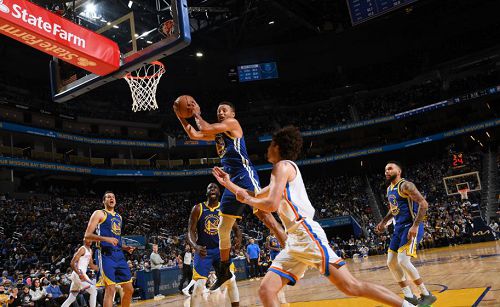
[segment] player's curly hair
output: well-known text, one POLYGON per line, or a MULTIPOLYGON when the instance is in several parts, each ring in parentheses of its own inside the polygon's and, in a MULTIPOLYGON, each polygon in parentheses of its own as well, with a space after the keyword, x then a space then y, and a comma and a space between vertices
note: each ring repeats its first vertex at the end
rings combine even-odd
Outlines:
POLYGON ((298 157, 301 151, 303 143, 303 139, 301 135, 300 130, 296 127, 291 125, 280 129, 274 133, 272 139, 276 146, 278 145, 281 158, 284 160, 296 160, 298 157))

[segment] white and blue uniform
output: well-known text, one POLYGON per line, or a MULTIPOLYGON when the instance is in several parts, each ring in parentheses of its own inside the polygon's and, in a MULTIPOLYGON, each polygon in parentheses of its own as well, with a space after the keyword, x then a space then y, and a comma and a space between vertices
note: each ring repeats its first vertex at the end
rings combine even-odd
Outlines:
POLYGON ((329 276, 329 262, 337 267, 344 266, 345 262, 342 258, 338 257, 329 245, 327 237, 323 229, 314 219, 315 210, 308 198, 301 174, 296 164, 291 161, 286 161, 295 167, 297 173, 295 178, 287 184, 282 196, 280 205, 278 209, 278 214, 288 235, 285 248, 281 251, 273 261, 269 270, 281 276, 290 280, 288 284, 293 285, 301 278, 308 267, 314 267, 326 276, 329 276))
MULTIPOLYGON (((218 134, 217 134, 215 139, 217 152, 221 160, 224 171, 228 173, 232 182, 239 186, 248 190, 256 192, 260 190, 259 178, 248 156, 244 137, 237 138, 230 136, 227 132, 218 134)), ((241 218, 245 208, 245 205, 237 201, 235 195, 225 188, 221 199, 220 214, 230 216, 237 218, 241 218)))

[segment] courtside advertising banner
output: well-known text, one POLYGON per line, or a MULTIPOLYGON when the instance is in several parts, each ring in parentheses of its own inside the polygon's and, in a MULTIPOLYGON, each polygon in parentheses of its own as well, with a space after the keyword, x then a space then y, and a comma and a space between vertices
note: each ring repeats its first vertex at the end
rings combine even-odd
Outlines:
POLYGON ((119 69, 120 53, 118 45, 113 41, 76 24, 28 1, 20 0, 0 0, 0 33, 10 37, 32 47, 93 73, 100 75, 106 75, 119 69))

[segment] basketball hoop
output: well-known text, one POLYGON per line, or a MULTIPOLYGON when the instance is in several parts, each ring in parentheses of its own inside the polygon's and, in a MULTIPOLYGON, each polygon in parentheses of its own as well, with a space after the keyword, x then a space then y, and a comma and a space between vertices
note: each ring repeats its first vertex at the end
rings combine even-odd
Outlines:
POLYGON ((148 64, 133 72, 127 73, 123 78, 126 80, 130 87, 133 101, 132 106, 132 111, 136 112, 139 111, 146 111, 159 109, 156 100, 156 94, 157 86, 161 77, 165 72, 165 67, 160 61, 155 61, 149 64, 148 64))
POLYGON ((458 190, 458 192, 461 196, 462 201, 463 200, 467 200, 468 198, 467 194, 469 191, 469 189, 467 188, 462 189, 458 190))
POLYGON ((167 20, 158 27, 158 30, 163 36, 168 37, 172 36, 174 32, 175 28, 174 27, 174 21, 172 20, 167 20))

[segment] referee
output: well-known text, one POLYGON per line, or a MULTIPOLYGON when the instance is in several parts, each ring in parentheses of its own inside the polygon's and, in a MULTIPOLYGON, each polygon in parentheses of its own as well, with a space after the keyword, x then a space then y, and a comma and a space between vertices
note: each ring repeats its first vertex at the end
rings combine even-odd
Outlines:
POLYGON ((181 255, 183 265, 182 266, 182 278, 179 285, 179 291, 182 291, 184 284, 185 281, 189 282, 192 278, 192 269, 191 265, 193 257, 193 255, 191 251, 191 247, 188 245, 186 245, 185 250, 181 255))

